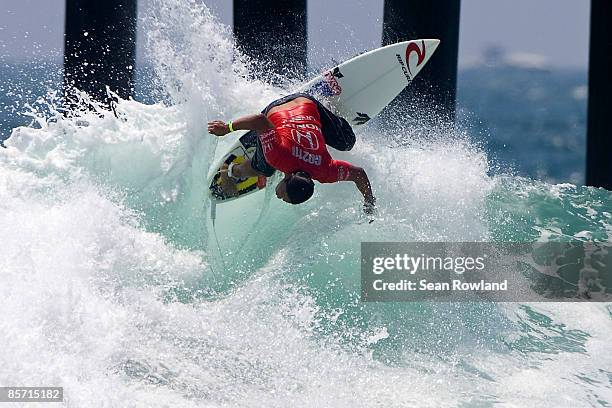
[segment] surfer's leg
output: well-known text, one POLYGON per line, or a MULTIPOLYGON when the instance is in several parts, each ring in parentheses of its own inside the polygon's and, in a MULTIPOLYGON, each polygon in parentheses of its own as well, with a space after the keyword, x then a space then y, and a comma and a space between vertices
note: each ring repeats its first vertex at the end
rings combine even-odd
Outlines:
POLYGON ((352 149, 356 141, 356 137, 350 124, 343 118, 333 113, 314 97, 306 95, 306 97, 314 102, 317 106, 321 120, 321 128, 326 144, 340 151, 347 151, 352 149))
POLYGON ((255 152, 250 160, 250 167, 261 175, 268 177, 272 176, 276 170, 266 162, 261 143, 258 136, 256 139, 256 148, 255 152))

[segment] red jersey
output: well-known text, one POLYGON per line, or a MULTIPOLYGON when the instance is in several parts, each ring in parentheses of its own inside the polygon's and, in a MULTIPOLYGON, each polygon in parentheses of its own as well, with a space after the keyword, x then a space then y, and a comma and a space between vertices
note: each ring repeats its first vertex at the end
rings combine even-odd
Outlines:
POLYGON ((267 117, 274 124, 274 129, 259 135, 266 161, 274 168, 285 173, 291 173, 297 171, 303 171, 307 173, 314 179, 322 183, 330 183, 348 179, 350 172, 353 167, 350 163, 333 159, 327 150, 326 145, 321 129, 320 115, 314 102, 309 101, 271 114, 267 117))

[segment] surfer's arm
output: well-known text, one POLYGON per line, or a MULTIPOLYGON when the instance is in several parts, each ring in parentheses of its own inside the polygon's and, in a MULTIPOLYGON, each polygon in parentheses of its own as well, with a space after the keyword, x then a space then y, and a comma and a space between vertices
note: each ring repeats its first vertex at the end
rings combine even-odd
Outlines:
POLYGON ((364 169, 360 167, 352 166, 349 175, 347 179, 349 181, 353 181, 358 189, 364 197, 364 210, 373 209, 376 200, 373 195, 370 182, 367 174, 364 169))
MULTIPOLYGON (((259 133, 263 133, 273 128, 272 124, 264 114, 254 114, 252 115, 247 115, 239 118, 231 122, 233 130, 254 130, 259 133)), ((208 132, 217 136, 223 136, 231 132, 229 124, 221 121, 216 120, 208 123, 208 132)))

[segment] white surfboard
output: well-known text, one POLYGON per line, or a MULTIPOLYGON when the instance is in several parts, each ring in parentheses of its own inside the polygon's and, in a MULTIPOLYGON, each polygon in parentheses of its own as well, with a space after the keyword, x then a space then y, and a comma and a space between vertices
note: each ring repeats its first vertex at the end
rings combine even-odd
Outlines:
MULTIPOLYGON (((355 128, 365 124, 391 102, 416 76, 429 60, 440 42, 436 39, 424 39, 397 43, 373 50, 353 58, 327 71, 307 83, 295 92, 305 92, 315 97, 337 114, 343 117, 355 128)), ((226 197, 219 183, 219 171, 224 164, 239 163, 252 157, 255 150, 256 135, 242 131, 238 139, 215 165, 208 179, 210 198, 214 204, 230 201, 255 192, 265 187, 266 183, 265 177, 253 177, 242 180, 237 184, 238 195, 226 197)))

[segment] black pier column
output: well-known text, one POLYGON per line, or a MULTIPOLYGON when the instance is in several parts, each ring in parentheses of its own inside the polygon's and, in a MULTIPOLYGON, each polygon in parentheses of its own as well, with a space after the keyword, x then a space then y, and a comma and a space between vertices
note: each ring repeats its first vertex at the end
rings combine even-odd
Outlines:
POLYGON ((265 67, 271 68, 272 72, 279 75, 301 78, 306 74, 307 52, 307 19, 306 0, 234 0, 233 6, 234 20, 233 30, 239 46, 243 52, 254 59, 261 61, 265 67))
POLYGON ((612 70, 612 2, 608 0, 591 0, 589 75, 588 110, 587 151, 587 160, 586 183, 588 185, 612 190, 612 102, 612 81, 610 77, 612 70))
POLYGON ((132 95, 135 54, 137 0, 66 0, 64 63, 64 91, 73 86, 80 90, 85 91, 96 100, 107 101, 106 86, 119 94, 123 99, 132 95))
POLYGON ((453 121, 455 116, 455 107, 460 11, 460 0, 385 0, 384 7, 383 36, 383 45, 409 40, 417 39, 436 38, 442 41, 429 62, 419 74, 412 84, 401 93, 392 106, 400 107, 398 105, 410 106, 411 101, 418 101, 416 105, 425 108, 443 119, 453 121))

